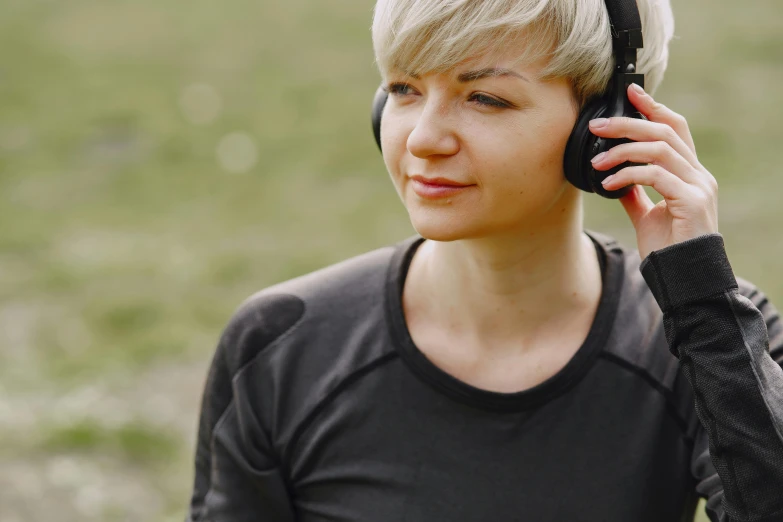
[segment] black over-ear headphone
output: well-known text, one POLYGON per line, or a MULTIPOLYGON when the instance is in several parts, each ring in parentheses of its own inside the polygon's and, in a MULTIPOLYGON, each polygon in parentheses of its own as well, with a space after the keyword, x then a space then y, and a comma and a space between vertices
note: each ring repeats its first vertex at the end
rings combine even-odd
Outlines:
MULTIPOLYGON (((606 171, 597 171, 592 168, 591 158, 617 145, 631 141, 625 138, 617 139, 607 139, 596 136, 589 131, 588 122, 595 118, 624 116, 645 119, 628 100, 627 89, 632 82, 644 87, 644 75, 636 72, 637 49, 643 47, 641 22, 636 0, 605 0, 612 28, 613 46, 616 64, 609 88, 604 95, 590 100, 581 111, 567 143, 564 156, 564 170, 567 180, 578 188, 587 192, 593 192, 610 199, 620 198, 629 192, 633 185, 612 191, 604 190, 601 181, 610 175, 634 163, 625 162, 606 171)), ((381 117, 389 94, 381 87, 376 92, 372 107, 372 125, 377 146, 381 149, 381 117)))

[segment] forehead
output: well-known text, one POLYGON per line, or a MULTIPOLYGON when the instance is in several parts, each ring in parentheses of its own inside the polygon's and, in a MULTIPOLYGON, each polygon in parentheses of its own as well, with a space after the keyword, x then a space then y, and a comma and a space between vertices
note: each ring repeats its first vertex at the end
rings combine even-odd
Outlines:
POLYGON ((429 74, 441 74, 453 77, 456 81, 465 82, 495 76, 516 76, 529 81, 538 80, 548 61, 547 55, 530 48, 530 43, 523 38, 518 38, 505 42, 497 42, 483 48, 473 49, 471 53, 460 56, 461 61, 455 57, 451 60, 429 61, 417 56, 403 55, 397 57, 397 61, 388 64, 386 70, 382 69, 384 74, 402 74, 416 78, 429 74))

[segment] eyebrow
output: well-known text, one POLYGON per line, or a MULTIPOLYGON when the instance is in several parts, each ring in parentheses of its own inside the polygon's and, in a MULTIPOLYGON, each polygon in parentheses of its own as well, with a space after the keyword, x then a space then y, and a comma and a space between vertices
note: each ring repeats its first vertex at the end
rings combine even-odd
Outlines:
POLYGON ((481 79, 488 77, 495 77, 510 76, 519 78, 525 81, 530 82, 527 78, 512 70, 501 68, 486 68, 467 72, 458 75, 458 81, 464 83, 481 79))
MULTIPOLYGON (((457 78, 459 82, 464 83, 478 80, 489 77, 498 77, 509 76, 519 78, 529 83, 529 79, 510 69, 500 68, 484 68, 479 70, 470 71, 459 74, 457 78)), ((408 75, 415 79, 420 79, 419 75, 408 73, 408 75)))

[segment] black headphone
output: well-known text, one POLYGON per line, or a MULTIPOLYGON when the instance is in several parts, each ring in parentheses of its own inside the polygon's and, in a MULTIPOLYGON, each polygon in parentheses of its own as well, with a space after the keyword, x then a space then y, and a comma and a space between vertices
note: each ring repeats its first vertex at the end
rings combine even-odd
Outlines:
MULTIPOLYGON (((638 164, 627 161, 606 171, 597 171, 592 168, 591 158, 617 145, 632 141, 626 138, 616 139, 605 139, 591 133, 588 126, 589 121, 596 118, 624 116, 634 118, 645 119, 630 102, 627 96, 627 88, 632 82, 644 87, 644 75, 636 72, 637 49, 643 47, 641 22, 636 0, 605 0, 612 28, 613 47, 616 64, 609 88, 605 94, 589 101, 581 111, 567 143, 564 156, 564 170, 567 180, 581 190, 612 199, 620 198, 631 190, 631 185, 612 191, 606 191, 600 183, 603 179, 625 167, 638 164)), ((377 145, 381 150, 381 117, 389 94, 381 86, 376 92, 372 107, 372 126, 377 145)))

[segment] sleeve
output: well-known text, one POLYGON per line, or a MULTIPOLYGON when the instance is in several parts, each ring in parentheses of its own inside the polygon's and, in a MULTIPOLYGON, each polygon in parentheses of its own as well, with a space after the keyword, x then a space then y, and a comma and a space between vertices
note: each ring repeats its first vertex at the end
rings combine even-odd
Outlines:
POLYGON ((783 520, 783 356, 783 330, 777 311, 761 292, 753 289, 747 297, 741 294, 726 254, 722 235, 708 234, 652 252, 641 264, 640 269, 662 311, 665 333, 671 352, 680 360, 680 365, 694 392, 695 410, 702 428, 696 437, 692 465, 698 493, 707 498, 707 512, 713 522, 770 522, 783 520))
POLYGON ((257 341, 258 337, 237 318, 223 333, 211 363, 203 393, 195 454, 195 477, 193 491, 185 522, 294 522, 294 516, 284 478, 277 465, 272 445, 253 412, 251 401, 233 389, 234 376, 232 359, 246 347, 239 346, 257 341))

